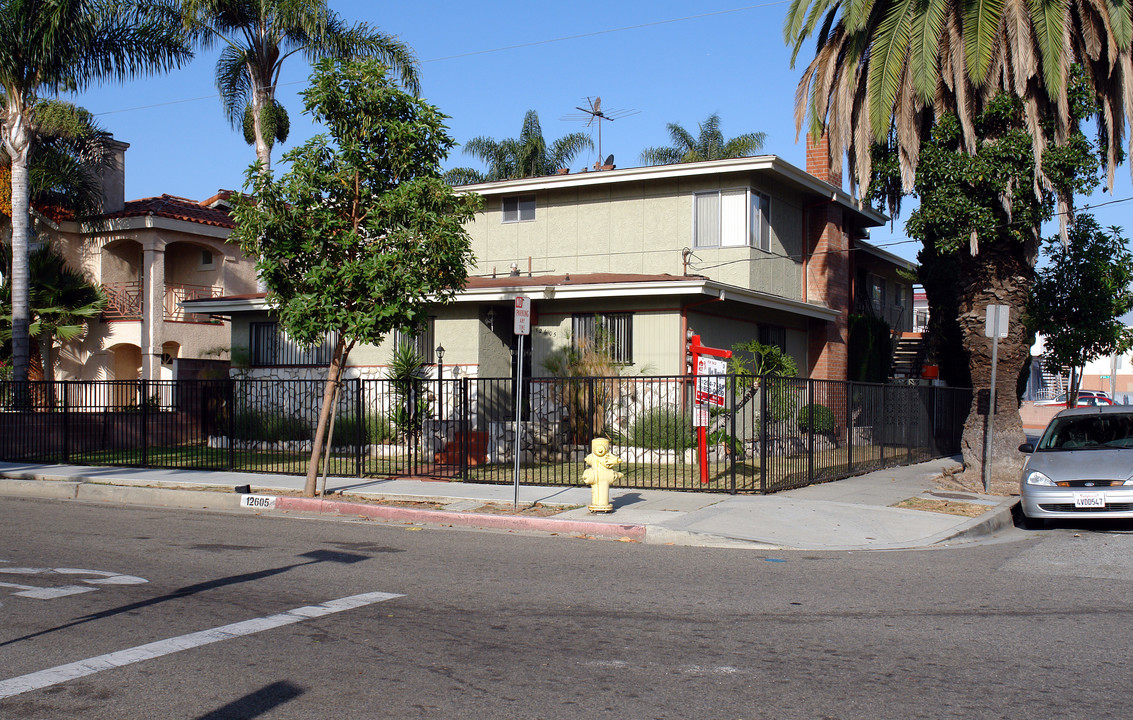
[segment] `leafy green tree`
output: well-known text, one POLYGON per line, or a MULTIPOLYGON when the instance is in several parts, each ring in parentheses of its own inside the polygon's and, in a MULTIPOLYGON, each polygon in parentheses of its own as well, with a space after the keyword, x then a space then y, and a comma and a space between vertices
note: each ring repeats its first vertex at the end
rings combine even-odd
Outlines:
POLYGON ((185 27, 204 49, 220 43, 222 50, 216 69, 216 81, 226 116, 235 129, 241 129, 248 144, 253 145, 264 172, 270 171, 272 147, 276 141, 285 142, 289 129, 289 116, 275 96, 283 61, 300 52, 311 62, 325 58, 373 57, 382 61, 397 74, 411 93, 419 92, 416 58, 411 48, 394 36, 381 32, 365 23, 350 25, 328 7, 327 0, 182 0, 182 17, 185 27))
POLYGON ((288 335, 301 344, 318 344, 330 332, 337 333, 304 489, 308 497, 315 494, 318 458, 324 442, 335 390, 351 349, 358 343, 376 344, 397 329, 418 330, 427 320, 430 306, 450 302, 465 283, 472 256, 464 225, 482 205, 478 195, 456 193, 440 178, 439 165, 453 144, 439 109, 396 88, 378 61, 326 59, 317 62, 310 86, 303 94, 307 113, 329 130, 285 155, 292 168, 278 180, 251 167, 247 177, 255 196, 237 198, 233 238, 251 256, 270 289, 268 300, 288 335))
POLYGON ((488 168, 485 174, 470 168, 454 168, 445 175, 446 182, 455 185, 543 176, 555 174, 559 169, 566 168, 582 150, 593 150, 593 142, 587 134, 581 132, 569 133, 548 146, 542 132, 537 112, 530 109, 525 116, 519 137, 497 140, 484 136, 474 138, 465 143, 463 152, 484 162, 488 168))
POLYGON ((1077 370, 1087 362, 1102 356, 1124 353, 1133 346, 1133 332, 1121 322, 1121 316, 1133 310, 1133 254, 1119 227, 1103 232, 1091 215, 1079 215, 1070 231, 1068 244, 1063 244, 1060 238, 1047 239, 1049 264, 1038 271, 1027 308, 1026 326, 1045 337, 1045 361, 1049 367, 1071 370, 1070 406, 1075 405, 1081 377, 1077 370))
POLYGON ((98 0, 3 0, 0 4, 0 86, 3 90, 3 114, 0 136, 11 160, 12 214, 12 292, 14 377, 19 383, 27 380, 29 310, 28 306, 29 160, 34 151, 36 93, 45 88, 68 87, 81 90, 103 79, 123 80, 145 72, 170 70, 191 55, 181 35, 179 24, 169 5, 153 1, 123 0, 112 4, 98 0))
POLYGON ((748 133, 726 140, 720 129, 720 116, 714 112, 704 122, 699 124, 699 134, 695 138, 688 130, 676 123, 669 123, 667 127, 672 144, 671 146, 646 148, 641 154, 641 161, 646 165, 662 165, 753 156, 762 150, 767 134, 762 132, 748 133))

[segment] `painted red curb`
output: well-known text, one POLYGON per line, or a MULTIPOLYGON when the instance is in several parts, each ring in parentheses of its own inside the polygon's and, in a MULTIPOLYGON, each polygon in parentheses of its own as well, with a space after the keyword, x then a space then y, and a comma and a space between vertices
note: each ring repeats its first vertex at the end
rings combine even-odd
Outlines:
POLYGON ((454 525, 497 529, 530 530, 545 532, 573 533, 604 537, 620 538, 627 537, 633 540, 644 541, 647 526, 635 524, 622 524, 548 518, 528 518, 500 515, 432 510, 420 510, 409 508, 325 500, 314 498, 276 497, 275 509, 363 516, 386 520, 454 525))

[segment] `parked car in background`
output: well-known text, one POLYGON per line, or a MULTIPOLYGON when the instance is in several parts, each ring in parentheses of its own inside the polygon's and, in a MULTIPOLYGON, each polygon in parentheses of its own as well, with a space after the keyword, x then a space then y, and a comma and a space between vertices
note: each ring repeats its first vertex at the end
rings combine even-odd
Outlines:
POLYGON ((1133 407, 1108 405, 1061 410, 1051 421, 1036 444, 1025 443, 1018 449, 1029 454, 1023 468, 1021 480, 1021 509, 1029 525, 1040 526, 1048 519, 1115 518, 1133 518, 1133 407))
MULTIPOLYGON (((1113 405, 1114 403, 1107 393, 1102 391, 1084 390, 1080 390, 1078 393, 1077 407, 1090 406, 1094 406, 1113 405)), ((1049 400, 1037 401, 1034 406, 1056 406, 1067 407, 1067 393, 1062 393, 1054 398, 1049 400)))

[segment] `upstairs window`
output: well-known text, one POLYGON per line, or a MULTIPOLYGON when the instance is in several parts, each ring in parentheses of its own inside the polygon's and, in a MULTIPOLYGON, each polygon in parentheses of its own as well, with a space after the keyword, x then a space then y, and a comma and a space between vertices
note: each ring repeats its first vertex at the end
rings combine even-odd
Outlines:
POLYGON ((337 342, 337 333, 328 334, 321 344, 313 346, 301 346, 293 340, 274 322, 250 323, 250 337, 251 365, 255 367, 272 366, 294 366, 329 365, 337 342))
POLYGON ((572 343, 576 349, 591 348, 600 354, 608 355, 614 362, 628 365, 633 363, 633 313, 606 314, 581 314, 572 316, 572 343))
POLYGON ((536 199, 534 195, 525 196, 505 197, 502 201, 502 222, 506 223, 523 222, 535 220, 536 199))
POLYGON ((752 247, 770 252, 770 196, 746 188, 694 193, 694 247, 752 247))

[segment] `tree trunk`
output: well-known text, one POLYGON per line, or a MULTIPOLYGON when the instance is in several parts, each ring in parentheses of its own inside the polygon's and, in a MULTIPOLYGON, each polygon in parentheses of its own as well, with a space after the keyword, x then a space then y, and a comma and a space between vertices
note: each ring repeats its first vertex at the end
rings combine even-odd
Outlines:
POLYGON ((319 468, 319 461, 326 438, 326 434, 331 414, 334 410, 335 387, 340 378, 341 372, 344 367, 349 350, 346 346, 346 340, 341 334, 337 341, 329 369, 322 400, 316 432, 312 445, 312 450, 308 467, 304 491, 305 497, 314 497, 316 493, 319 468))
POLYGON ((20 383, 28 381, 28 365, 30 349, 29 330, 30 315, 29 306, 29 281, 28 250, 30 230, 30 223, 28 159, 30 143, 30 132, 25 118, 18 114, 18 110, 8 107, 9 120, 4 129, 4 144, 11 158, 11 196, 12 218, 11 254, 12 270, 11 290, 12 294, 12 325, 13 379, 20 383))
POLYGON ((1025 457, 1016 449, 1025 439, 1019 408, 1017 383, 1020 370, 1030 359, 1031 340, 1024 329, 1021 316, 1034 276, 1033 267, 1010 248, 988 243, 977 256, 963 255, 961 259, 961 279, 959 319, 972 377, 973 399, 962 437, 963 461, 966 469, 982 471, 985 451, 985 437, 990 399, 991 364, 993 339, 986 336, 986 311, 989 304, 1009 305, 1010 309, 1007 337, 999 339, 996 397, 991 455, 992 479, 1017 481, 1025 457))
POLYGON ((265 140, 261 115, 264 107, 272 101, 265 91, 255 91, 253 95, 253 123, 256 155, 261 167, 260 172, 269 176, 271 168, 271 148, 265 140))

